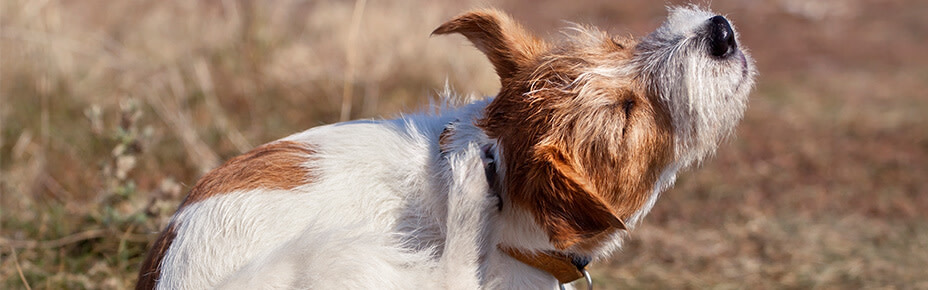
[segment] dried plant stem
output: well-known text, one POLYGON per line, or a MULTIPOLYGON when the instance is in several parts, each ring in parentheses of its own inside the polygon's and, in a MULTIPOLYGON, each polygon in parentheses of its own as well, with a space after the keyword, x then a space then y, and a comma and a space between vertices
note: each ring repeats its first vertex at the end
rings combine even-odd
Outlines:
POLYGON ((156 88, 150 87, 145 94, 147 102, 149 103, 156 113, 174 132, 181 140, 191 161, 196 163, 200 172, 204 173, 217 166, 220 160, 217 154, 206 144, 201 140, 195 128, 191 127, 193 123, 190 119, 187 113, 182 111, 175 101, 165 101, 163 97, 160 98, 156 88))
POLYGON ((69 244, 86 240, 102 237, 106 235, 109 231, 105 229, 95 229, 74 234, 59 239, 46 241, 24 240, 9 240, 4 238, 0 238, 0 244, 8 246, 12 248, 22 248, 26 249, 41 248, 57 248, 69 244))
MULTIPOLYGON (((5 115, 2 109, 0 109, 0 128, 4 128, 5 122, 5 115)), ((5 108, 5 100, 6 94, 0 94, 0 108, 5 108)), ((0 133, 0 148, 3 148, 4 144, 4 140, 3 135, 5 134, 0 133)), ((4 195, 5 190, 0 187, 0 202, 2 202, 4 195)), ((3 154, 4 150, 0 150, 0 164, 3 164, 3 154)), ((4 181, 4 170, 0 170, 0 181, 4 181)), ((4 223, 2 216, 0 216, 0 230, 4 229, 2 226, 4 223)), ((4 82, 0 81, 0 91, 3 91, 3 83, 4 82)), ((4 35, 3 34, 3 28, 0 28, 0 36, 4 35)), ((0 55, 2 55, 2 50, 0 50, 0 55)))
POLYGON ((46 171, 39 176, 39 178, 44 186, 52 196, 54 198, 60 202, 65 203, 74 197, 74 195, 63 187, 54 177, 49 175, 46 171))
POLYGON ((17 270, 19 276, 23 284, 26 288, 27 290, 31 290, 32 289, 25 277, 21 267, 19 263, 18 258, 16 251, 14 247, 10 247, 12 257, 17 270))
POLYGON ((240 131, 236 129, 221 106, 216 95, 211 75, 206 61, 201 58, 194 62, 194 69, 197 81, 203 94, 207 108, 215 119, 219 128, 240 153, 246 152, 254 147, 250 144, 240 131))
POLYGON ((366 0, 356 0, 354 10, 351 21, 351 28, 349 32, 349 36, 346 42, 346 59, 347 61, 343 84, 343 91, 340 121, 346 121, 350 119, 352 107, 353 89, 353 80, 355 71, 356 55, 356 44, 364 9, 366 5, 366 0))
POLYGON ((131 234, 134 230, 136 226, 136 225, 132 224, 134 225, 130 225, 122 235, 119 242, 117 250, 117 255, 119 255, 126 251, 126 243, 129 239, 131 234))

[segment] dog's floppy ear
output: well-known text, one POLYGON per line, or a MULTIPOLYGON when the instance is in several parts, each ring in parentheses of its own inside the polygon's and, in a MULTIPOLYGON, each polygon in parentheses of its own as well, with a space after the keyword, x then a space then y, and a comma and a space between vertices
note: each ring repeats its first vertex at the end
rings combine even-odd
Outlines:
POLYGON ((540 224, 547 232, 553 245, 559 249, 565 249, 581 241, 618 230, 627 229, 623 221, 614 214, 603 198, 596 194, 592 184, 581 174, 574 169, 575 165, 563 151, 556 146, 548 145, 541 145, 534 151, 540 163, 535 169, 529 169, 527 188, 534 187, 534 193, 528 202, 530 210, 540 224))
POLYGON ((496 10, 486 9, 468 12, 458 16, 440 26, 431 33, 434 35, 439 34, 459 33, 463 35, 488 57, 504 85, 521 69, 529 67, 538 55, 546 49, 545 43, 532 35, 515 22, 506 14, 496 10))

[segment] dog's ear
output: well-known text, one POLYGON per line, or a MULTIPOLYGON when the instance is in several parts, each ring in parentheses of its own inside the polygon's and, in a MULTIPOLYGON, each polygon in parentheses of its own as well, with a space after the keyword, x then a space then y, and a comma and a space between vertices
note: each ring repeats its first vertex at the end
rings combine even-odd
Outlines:
POLYGON ((521 69, 530 67, 537 55, 546 50, 546 44, 528 32, 504 13, 496 10, 488 9, 473 11, 460 15, 443 24, 433 31, 433 35, 456 33, 462 34, 490 59, 505 88, 508 81, 521 69))
POLYGON ((576 166, 564 152, 556 146, 548 145, 539 145, 535 151, 536 159, 540 164, 534 169, 530 169, 527 178, 534 192, 529 202, 529 209, 534 215, 536 220, 548 233, 551 243, 559 249, 565 249, 584 240, 615 231, 627 229, 623 221, 616 216, 603 198, 596 194, 592 184, 581 174, 575 170, 576 166))

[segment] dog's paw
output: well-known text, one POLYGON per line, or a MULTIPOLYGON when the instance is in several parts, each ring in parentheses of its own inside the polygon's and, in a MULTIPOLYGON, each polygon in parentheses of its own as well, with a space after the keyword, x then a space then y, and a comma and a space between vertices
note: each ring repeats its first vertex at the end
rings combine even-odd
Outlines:
POLYGON ((493 191, 487 176, 495 176, 495 169, 488 168, 493 166, 493 160, 486 157, 483 150, 476 143, 470 143, 462 150, 448 156, 452 179, 451 188, 449 195, 449 204, 467 205, 468 204, 483 207, 497 206, 500 202, 498 197, 493 191), (488 174, 492 170, 494 175, 488 174))

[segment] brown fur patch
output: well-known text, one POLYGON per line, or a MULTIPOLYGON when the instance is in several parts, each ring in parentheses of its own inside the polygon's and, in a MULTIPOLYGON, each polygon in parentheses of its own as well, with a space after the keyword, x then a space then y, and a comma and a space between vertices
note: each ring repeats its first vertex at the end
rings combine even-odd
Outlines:
POLYGON ((465 14, 439 27, 436 33, 461 32, 486 54, 500 75, 502 87, 498 95, 486 109, 484 118, 477 123, 490 137, 498 139, 506 164, 505 188, 513 205, 530 210, 557 248, 564 249, 572 246, 591 247, 609 233, 624 228, 623 220, 628 218, 645 204, 662 170, 671 162, 673 138, 669 112, 655 96, 648 94, 634 75, 624 75, 617 69, 605 77, 601 71, 620 67, 630 59, 636 43, 632 39, 612 38, 589 27, 560 46, 549 46, 522 30, 505 15, 495 11, 478 11, 465 14))
POLYGON ((169 248, 173 240, 176 236, 176 229, 174 223, 170 223, 154 242, 141 266, 135 290, 143 290, 154 289, 160 276, 160 266, 165 254, 169 248))
MULTIPOLYGON (((240 190, 261 189, 279 189, 288 190, 311 182, 312 177, 309 169, 306 164, 315 152, 306 144, 290 141, 279 141, 260 146, 246 153, 231 159, 222 165, 203 176, 196 184, 179 207, 178 211, 186 206, 215 196, 240 190)), ((176 234, 176 225, 172 222, 160 235, 151 247, 139 273, 136 289, 154 289, 160 276, 160 265, 176 234)))
POLYGON ((309 183, 312 177, 306 162, 310 160, 315 151, 306 144, 292 141, 279 141, 260 146, 246 153, 233 158, 205 175, 195 185, 182 204, 181 207, 203 200, 213 196, 241 190, 262 189, 278 189, 287 190, 309 183))

